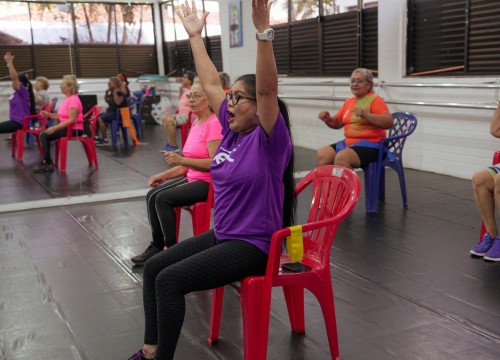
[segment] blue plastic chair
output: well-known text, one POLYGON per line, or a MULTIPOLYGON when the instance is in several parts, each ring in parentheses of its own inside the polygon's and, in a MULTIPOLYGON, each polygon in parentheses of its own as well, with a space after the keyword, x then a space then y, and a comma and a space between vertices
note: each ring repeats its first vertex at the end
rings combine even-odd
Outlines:
MULTIPOLYGON (((119 131, 121 130, 122 135, 125 148, 128 147, 129 143, 128 138, 128 132, 127 128, 123 127, 122 124, 120 108, 116 109, 116 115, 115 120, 111 121, 112 141, 112 146, 115 150, 117 147, 119 131)), ((126 100, 130 110, 134 107, 136 98, 131 97, 126 100)))
POLYGON ((131 110, 131 118, 135 127, 138 139, 140 139, 140 140, 144 138, 144 130, 142 122, 141 109, 143 101, 143 96, 137 96, 135 99, 135 113, 132 113, 132 107, 130 108, 131 110))
POLYGON ((388 137, 382 140, 379 147, 378 157, 377 161, 369 164, 363 169, 365 174, 365 196, 366 212, 370 213, 377 212, 378 208, 378 199, 383 200, 385 197, 385 167, 388 166, 398 173, 403 202, 403 205, 406 209, 408 206, 402 156, 403 148, 407 137, 415 130, 418 121, 414 114, 407 112, 397 112, 392 114, 394 118, 394 124, 389 130, 388 137))

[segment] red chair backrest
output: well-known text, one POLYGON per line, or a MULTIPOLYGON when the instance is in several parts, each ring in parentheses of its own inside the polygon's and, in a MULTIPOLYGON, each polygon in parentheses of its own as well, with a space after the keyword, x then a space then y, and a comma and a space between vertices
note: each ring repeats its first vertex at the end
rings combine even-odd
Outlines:
MULTIPOLYGON (((303 231, 304 257, 312 261, 329 267, 331 246, 339 223, 351 213, 358 200, 360 192, 360 180, 354 171, 340 166, 326 165, 315 169, 308 174, 296 185, 295 192, 297 197, 307 186, 312 185, 312 191, 311 206, 307 221, 302 227, 303 231)), ((277 275, 279 267, 279 259, 281 255, 281 249, 275 246, 270 249, 268 265, 266 276, 273 274, 277 275)), ((276 231, 272 236, 280 238, 290 234, 289 228, 276 231)))
POLYGON ((34 114, 32 115, 28 115, 24 117, 23 125, 23 129, 21 130, 29 130, 30 126, 30 121, 28 120, 38 119, 40 122, 39 128, 42 130, 45 128, 48 118, 46 117, 42 117, 39 112, 43 111, 52 112, 53 106, 54 105, 50 102, 43 104, 41 108, 34 114))
MULTIPOLYGON (((98 105, 94 105, 88 112, 83 115, 84 121, 88 121, 90 123, 91 135, 92 139, 94 137, 97 120, 101 110, 101 107, 98 105)), ((67 137, 72 137, 73 127, 73 125, 69 125, 67 129, 67 137)))

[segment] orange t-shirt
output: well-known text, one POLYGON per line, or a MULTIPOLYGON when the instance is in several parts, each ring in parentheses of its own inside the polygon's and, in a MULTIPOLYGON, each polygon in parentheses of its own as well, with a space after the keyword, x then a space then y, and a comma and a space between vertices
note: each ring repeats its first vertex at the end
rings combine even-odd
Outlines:
POLYGON ((359 107, 373 114, 384 114, 389 113, 387 106, 382 98, 370 92, 361 99, 359 100, 355 97, 350 98, 345 101, 341 109, 336 113, 335 118, 344 124, 344 133, 346 146, 349 146, 361 140, 366 140, 371 142, 378 143, 386 137, 386 130, 382 128, 372 124, 367 120, 353 114, 354 108, 359 107))

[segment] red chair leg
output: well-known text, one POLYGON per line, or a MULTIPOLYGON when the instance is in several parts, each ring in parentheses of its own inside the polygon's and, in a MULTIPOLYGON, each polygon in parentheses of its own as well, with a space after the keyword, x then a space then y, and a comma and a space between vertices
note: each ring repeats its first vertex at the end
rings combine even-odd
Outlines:
POLYGON ((93 161, 95 169, 98 169, 97 150, 96 152, 95 144, 92 148, 92 151, 93 161))
POLYGON ((331 355, 333 360, 340 359, 337 328, 335 311, 333 290, 331 286, 331 277, 325 275, 319 283, 314 286, 308 288, 316 297, 321 307, 327 332, 331 355))
POLYGON ((81 141, 82 144, 87 158, 89 167, 92 167, 93 163, 93 152, 89 144, 85 141, 81 141))
POLYGON ((208 342, 211 345, 215 343, 218 340, 220 332, 220 327, 222 307, 223 300, 224 294, 224 287, 220 287, 212 290, 211 316, 210 321, 210 331, 209 335, 208 342))
POLYGON ((263 276, 244 279, 241 290, 241 301, 243 324, 244 348, 244 360, 265 360, 267 353, 270 312, 271 292, 271 285, 266 283, 263 276))
POLYGON ((285 298, 289 316, 292 330, 296 333, 305 333, 304 307, 304 289, 300 287, 294 286, 282 286, 285 298))
POLYGON ((477 242, 479 244, 484 236, 486 232, 486 229, 484 223, 482 223, 481 226, 480 234, 479 238, 477 242))
POLYGON ((12 157, 15 157, 17 141, 16 132, 15 132, 11 134, 11 147, 12 157))
POLYGON ((22 160, 24 144, 24 133, 20 131, 17 131, 16 133, 16 137, 17 155, 17 160, 21 161, 22 160))
POLYGON ((67 152, 68 141, 66 137, 63 137, 59 139, 60 143, 59 142, 60 160, 60 164, 59 169, 61 173, 66 172, 67 152))

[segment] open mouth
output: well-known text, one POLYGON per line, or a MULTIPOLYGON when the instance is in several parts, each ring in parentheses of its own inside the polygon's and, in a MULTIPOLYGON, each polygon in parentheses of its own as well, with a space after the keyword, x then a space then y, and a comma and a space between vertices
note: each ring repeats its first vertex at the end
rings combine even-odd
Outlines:
POLYGON ((230 120, 231 120, 235 117, 234 113, 230 112, 232 111, 227 110, 227 112, 229 116, 230 120))

